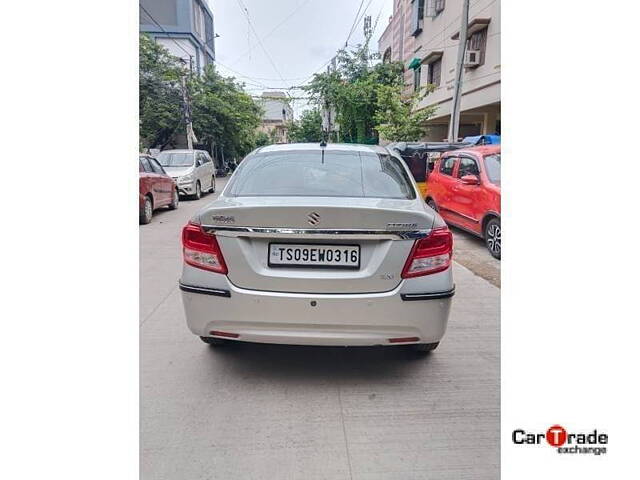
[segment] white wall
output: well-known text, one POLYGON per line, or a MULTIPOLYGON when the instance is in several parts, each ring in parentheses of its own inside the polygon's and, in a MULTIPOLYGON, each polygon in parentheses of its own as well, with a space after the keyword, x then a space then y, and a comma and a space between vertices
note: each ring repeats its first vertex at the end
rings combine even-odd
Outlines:
MULTIPOLYGON (((462 0, 446 0, 444 12, 434 18, 425 18, 423 32, 416 37, 414 47, 421 47, 414 55, 424 59, 431 51, 443 51, 441 79, 440 86, 423 100, 421 107, 444 102, 437 108, 436 117, 451 114, 451 98, 454 91, 455 73, 459 41, 450 38, 460 30, 461 22, 462 0)), ((469 14, 469 23, 476 18, 490 18, 487 34, 487 41, 484 65, 464 72, 461 105, 462 110, 478 107, 500 101, 500 79, 500 0, 478 0, 471 3, 469 14), (472 93, 464 95, 471 90, 477 90, 472 93)), ((422 85, 427 83, 427 66, 423 64, 422 85)))
POLYGON ((184 60, 185 60, 187 67, 189 64, 189 55, 193 56, 193 68, 196 69, 199 63, 202 69, 204 65, 204 60, 201 55, 200 51, 187 39, 181 38, 160 38, 156 37, 156 42, 166 48, 171 54, 184 60))

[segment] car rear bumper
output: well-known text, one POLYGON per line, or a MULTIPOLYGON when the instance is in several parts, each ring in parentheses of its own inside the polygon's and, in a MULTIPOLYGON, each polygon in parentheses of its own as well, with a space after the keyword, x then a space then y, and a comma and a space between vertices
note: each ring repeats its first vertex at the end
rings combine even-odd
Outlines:
POLYGON ((225 277, 227 286, 223 288, 209 288, 181 283, 180 287, 188 326, 194 335, 218 337, 250 342, 299 345, 348 346, 397 345, 403 344, 439 342, 445 333, 454 289, 439 292, 417 293, 403 293, 403 283, 390 292, 366 294, 314 294, 270 292, 242 289, 230 283, 225 277))

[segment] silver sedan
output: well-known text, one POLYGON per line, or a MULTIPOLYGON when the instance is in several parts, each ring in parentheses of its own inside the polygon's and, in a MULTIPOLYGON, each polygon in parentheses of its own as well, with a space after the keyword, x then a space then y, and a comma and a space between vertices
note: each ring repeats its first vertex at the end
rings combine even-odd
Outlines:
POLYGON ((292 144, 263 147, 251 153, 242 161, 218 199, 199 211, 184 228, 182 237, 184 262, 180 286, 188 327, 195 334, 211 345, 234 341, 304 345, 341 346, 408 345, 424 353, 435 349, 445 333, 454 289, 451 265, 453 238, 441 217, 424 203, 410 172, 400 157, 383 147, 339 144, 292 144))

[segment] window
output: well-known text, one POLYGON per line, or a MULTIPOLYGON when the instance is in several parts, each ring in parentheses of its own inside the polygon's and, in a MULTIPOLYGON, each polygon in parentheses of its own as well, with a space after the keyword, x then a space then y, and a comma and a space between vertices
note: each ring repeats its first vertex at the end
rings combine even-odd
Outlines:
POLYGON ((457 177, 460 178, 467 175, 474 175, 479 176, 479 170, 475 160, 471 158, 467 157, 461 157, 457 177))
POLYGON ((139 157, 141 171, 143 171, 147 173, 153 173, 153 171, 149 163, 149 161, 147 157, 143 156, 139 157))
POLYGON ((385 51, 383 57, 383 63, 387 63, 391 62, 391 58, 392 52, 391 47, 388 47, 385 51))
POLYGON ((312 151, 279 152, 256 154, 246 158, 238 168, 227 190, 231 196, 307 196, 415 199, 416 195, 406 170, 400 160, 393 156, 362 152, 349 152, 325 151, 324 159, 320 150, 312 151))
POLYGON ((447 157, 441 161, 440 169, 440 173, 444 175, 452 176, 453 174, 454 167, 455 165, 456 157, 447 157))
POLYGON ((194 28, 195 32, 200 39, 204 38, 204 21, 202 9, 198 2, 195 0, 193 1, 194 19, 194 28))
POLYGON ((436 87, 440 86, 441 79, 441 75, 442 57, 436 60, 429 64, 428 75, 427 83, 435 85, 436 87))
POLYGON ((165 173, 164 169, 160 166, 156 160, 152 158, 149 158, 149 163, 153 172, 153 173, 160 174, 164 175, 165 173))
POLYGON ((414 69, 414 91, 416 91, 420 88, 421 80, 421 74, 422 66, 419 66, 414 69))
POLYGON ((483 65, 485 60, 485 56, 487 37, 487 33, 488 29, 485 28, 472 34, 469 38, 467 42, 467 50, 476 50, 480 52, 479 59, 479 65, 483 65))
POLYGON ((412 17, 412 21, 411 28, 412 34, 410 35, 416 36, 421 33, 423 25, 424 9, 425 0, 412 0, 412 11, 411 13, 412 17))
POLYGON ((190 152, 174 152, 164 151, 159 154, 157 158, 159 163, 164 167, 188 167, 194 165, 194 154, 190 152))
POLYGON ((425 16, 431 18, 435 17, 443 11, 445 7, 445 0, 427 0, 425 7, 425 16))
POLYGON ((205 42, 209 48, 214 49, 214 39, 213 20, 211 16, 210 16, 208 12, 203 10, 204 20, 204 24, 205 42))
POLYGON ((484 162, 486 173, 488 178, 491 183, 499 186, 501 182, 501 154, 496 154, 488 155, 484 157, 484 162))

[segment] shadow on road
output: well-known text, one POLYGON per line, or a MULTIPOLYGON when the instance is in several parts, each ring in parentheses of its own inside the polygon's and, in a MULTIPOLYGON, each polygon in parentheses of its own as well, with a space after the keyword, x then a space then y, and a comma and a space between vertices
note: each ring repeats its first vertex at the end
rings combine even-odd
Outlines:
POLYGON ((211 373, 219 372, 221 368, 246 378, 253 377, 286 383, 293 383, 315 381, 335 381, 336 379, 366 381, 387 381, 391 378, 400 380, 404 377, 413 377, 417 370, 423 370, 425 366, 434 360, 438 352, 424 356, 406 347, 330 347, 294 346, 233 342, 226 345, 217 347, 205 347, 207 354, 211 359, 211 373))

